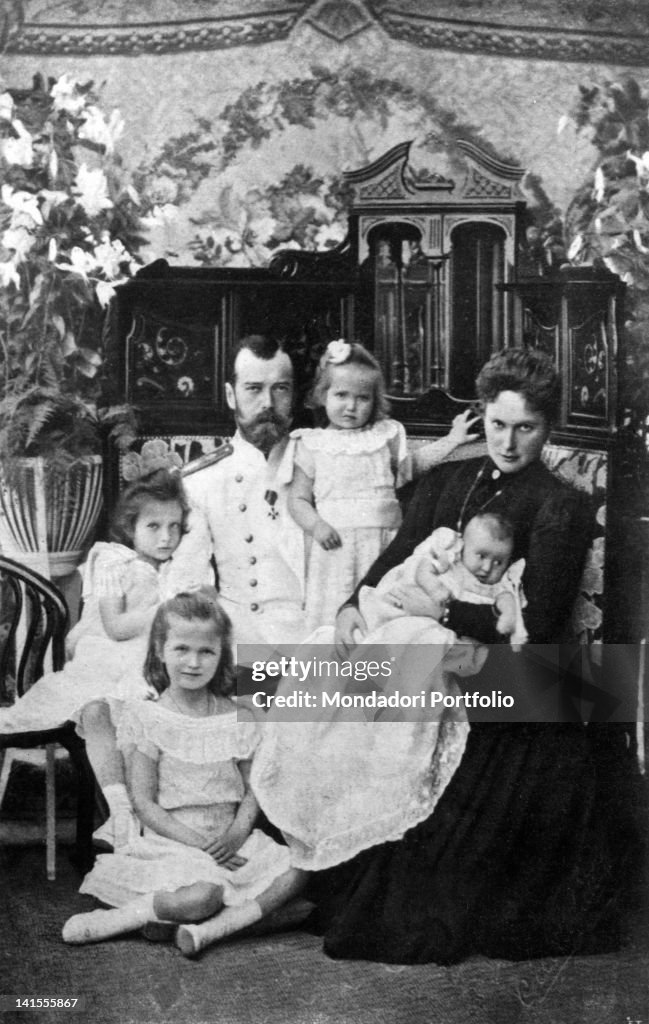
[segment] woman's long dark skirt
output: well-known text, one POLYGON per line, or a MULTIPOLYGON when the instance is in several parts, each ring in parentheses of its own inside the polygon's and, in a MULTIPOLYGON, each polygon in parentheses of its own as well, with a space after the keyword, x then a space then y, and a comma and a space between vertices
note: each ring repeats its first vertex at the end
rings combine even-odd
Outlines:
POLYGON ((431 817, 405 834, 403 839, 366 850, 351 861, 313 877, 313 895, 318 904, 314 925, 324 936, 324 949, 330 956, 400 963, 453 963, 475 953, 515 960, 581 952, 601 952, 619 947, 624 895, 641 862, 639 781, 624 733, 617 727, 601 727, 596 734, 576 725, 482 725, 472 727, 463 761, 431 817))

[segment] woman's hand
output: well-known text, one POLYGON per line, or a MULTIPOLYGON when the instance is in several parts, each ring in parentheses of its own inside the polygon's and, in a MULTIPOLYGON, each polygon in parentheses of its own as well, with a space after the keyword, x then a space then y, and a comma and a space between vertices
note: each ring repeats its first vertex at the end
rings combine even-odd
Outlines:
POLYGON ((313 528, 313 539, 325 550, 332 550, 342 546, 342 541, 339 534, 332 526, 320 518, 313 528))
POLYGON ((480 440, 480 434, 471 432, 480 421, 481 417, 475 414, 472 409, 467 409, 462 413, 453 418, 451 429, 448 434, 448 439, 458 446, 475 441, 480 440))
POLYGON ((405 615, 410 616, 430 617, 438 620, 440 609, 439 600, 430 595, 422 587, 412 584, 406 585, 402 584, 393 587, 386 596, 387 601, 393 604, 396 609, 403 610, 405 615))
POLYGON ((344 605, 338 614, 336 621, 334 639, 337 655, 341 658, 347 657, 367 631, 367 625, 360 611, 354 605, 344 605))
POLYGON ((220 865, 231 871, 236 870, 247 863, 247 859, 238 854, 238 851, 248 837, 249 832, 232 825, 222 836, 208 840, 202 848, 220 865))

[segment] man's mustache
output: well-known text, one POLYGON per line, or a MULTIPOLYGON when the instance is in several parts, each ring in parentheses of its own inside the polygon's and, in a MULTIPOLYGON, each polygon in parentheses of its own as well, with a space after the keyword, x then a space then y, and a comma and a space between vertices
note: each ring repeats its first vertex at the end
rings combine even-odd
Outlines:
POLYGON ((255 424, 263 424, 268 423, 277 426, 284 426, 287 421, 287 417, 282 416, 272 409, 270 409, 257 415, 252 422, 255 424))

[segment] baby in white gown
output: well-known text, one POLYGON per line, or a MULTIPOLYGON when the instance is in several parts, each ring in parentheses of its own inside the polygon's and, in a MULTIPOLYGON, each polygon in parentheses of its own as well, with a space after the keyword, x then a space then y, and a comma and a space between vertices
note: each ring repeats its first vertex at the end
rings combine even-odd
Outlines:
POLYGON ((526 602, 520 585, 526 562, 522 559, 510 564, 513 547, 513 527, 501 514, 483 512, 476 515, 468 522, 462 535, 446 527, 440 527, 418 546, 406 561, 388 572, 376 588, 362 587, 359 596, 359 608, 368 629, 357 641, 363 644, 433 642, 437 623, 443 621, 446 602, 451 598, 471 603, 493 605, 497 631, 510 639, 513 648, 518 649, 528 640, 522 613, 526 602), (431 620, 428 630, 422 618, 431 620))

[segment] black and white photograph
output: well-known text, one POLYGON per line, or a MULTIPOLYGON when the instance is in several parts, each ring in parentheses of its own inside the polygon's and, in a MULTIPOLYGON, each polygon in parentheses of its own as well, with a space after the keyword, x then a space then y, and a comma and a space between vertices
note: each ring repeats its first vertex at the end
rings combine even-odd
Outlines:
POLYGON ((649 9, 643 0, 122 0, 1 0, 0 26, 0 1022, 130 1024, 649 1024, 648 719, 649 557, 649 9))

